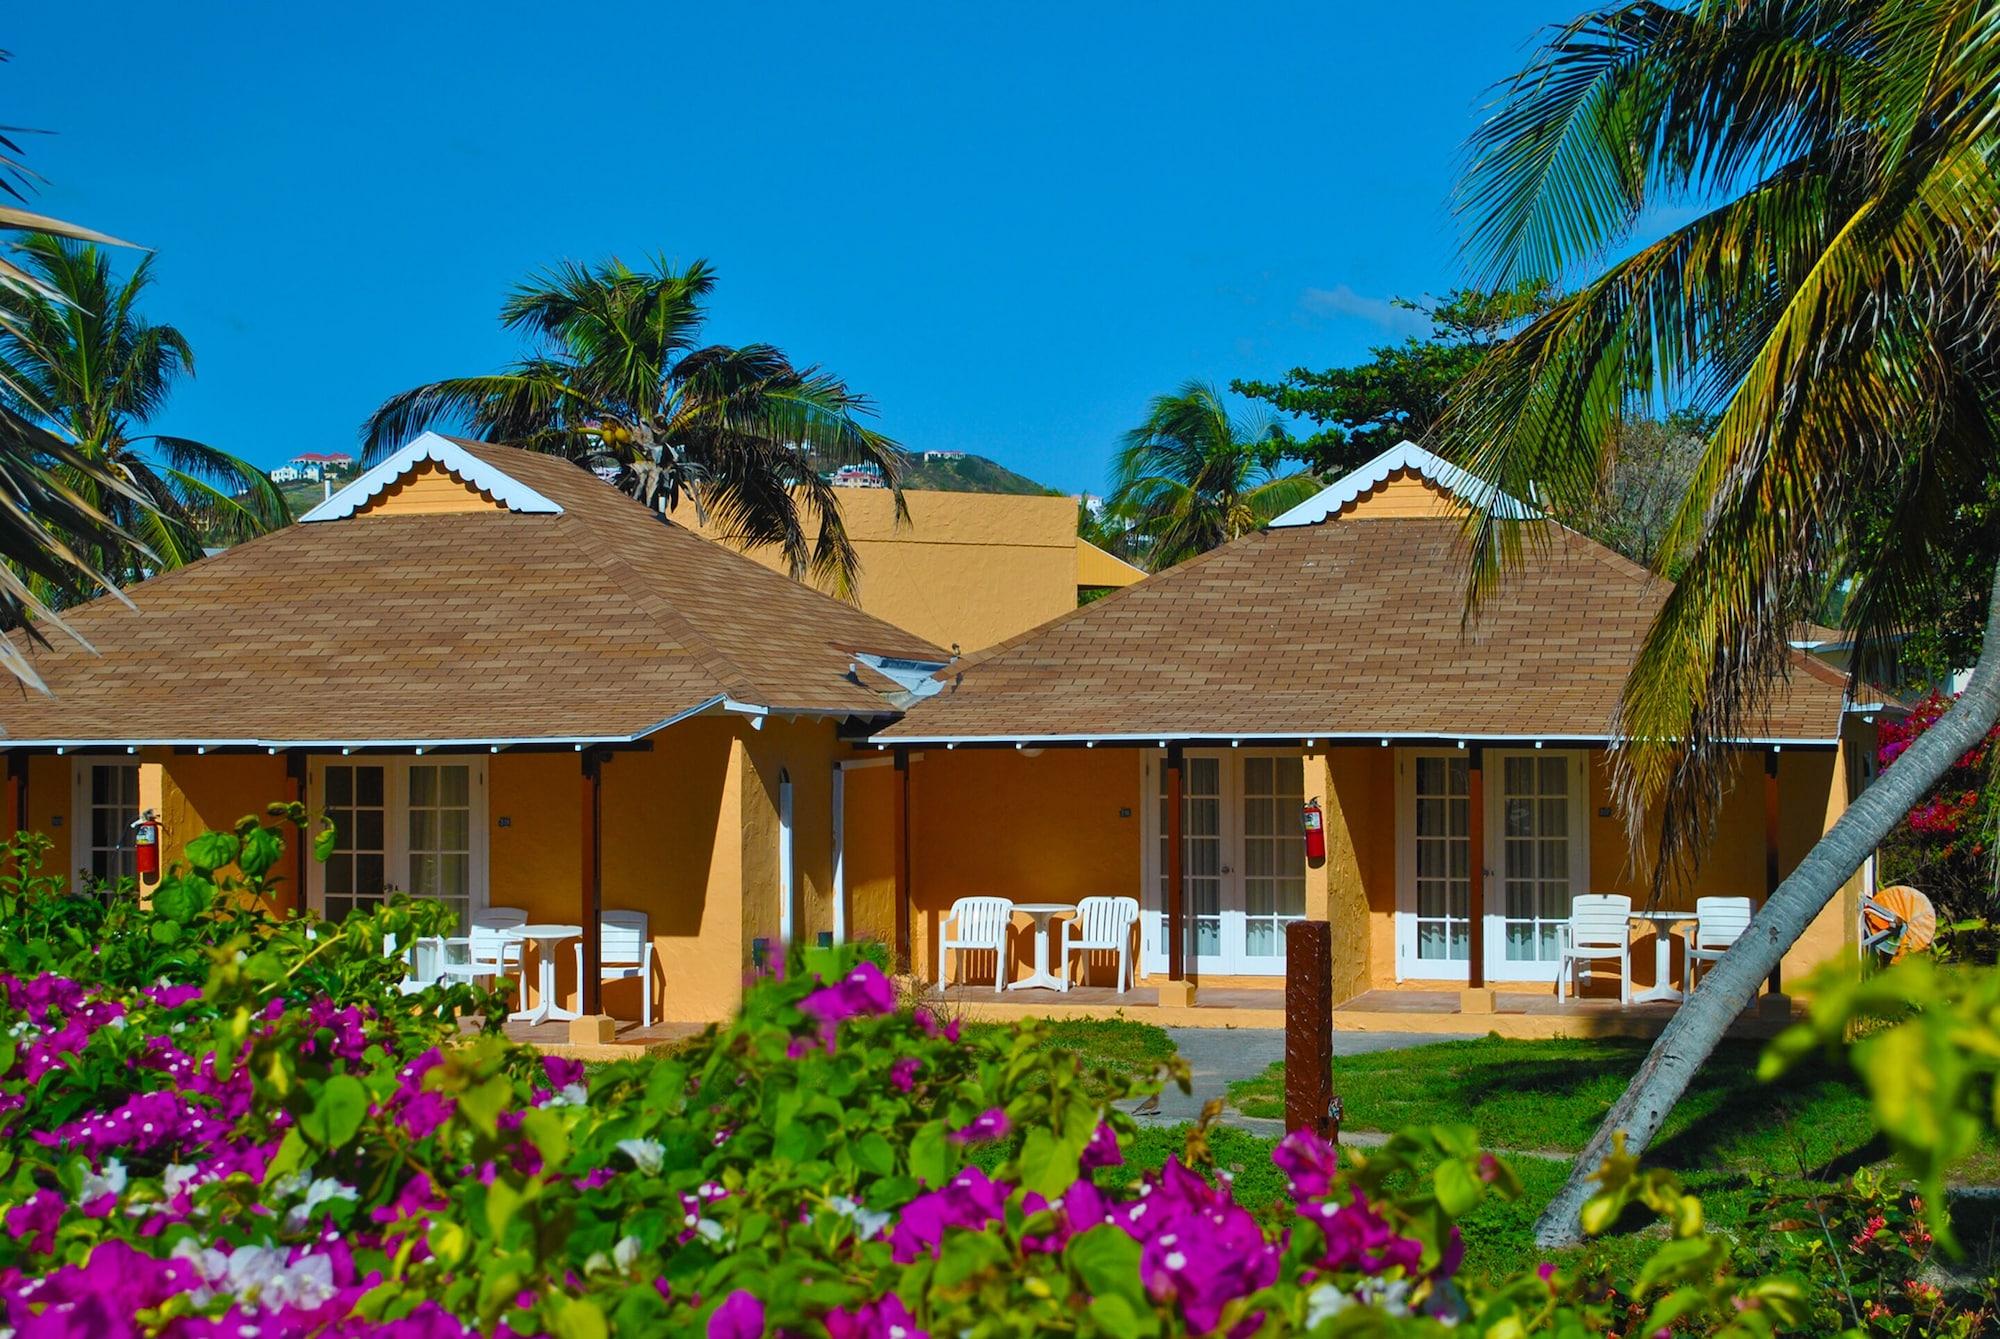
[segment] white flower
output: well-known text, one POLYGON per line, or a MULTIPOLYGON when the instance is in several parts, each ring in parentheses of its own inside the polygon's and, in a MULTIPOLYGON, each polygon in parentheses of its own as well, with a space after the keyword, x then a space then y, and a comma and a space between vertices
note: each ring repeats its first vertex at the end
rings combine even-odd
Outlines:
POLYGON ((87 1205, 107 1195, 117 1196, 125 1190, 128 1180, 127 1170, 116 1156, 106 1159, 102 1172, 86 1172, 80 1188, 79 1202, 87 1205))
POLYGON ((601 1251, 595 1251, 585 1261, 583 1269, 586 1275, 610 1271, 612 1267, 611 1258, 601 1251))
POLYGON ((617 1240, 612 1253, 613 1263, 620 1272, 629 1271, 637 1261, 642 1251, 642 1244, 636 1236, 627 1235, 617 1240))
POLYGON ((1307 1329, 1315 1328, 1321 1323, 1330 1319, 1352 1304, 1353 1299, 1332 1283, 1322 1283, 1307 1294, 1307 1311, 1305 1322, 1307 1329))
POLYGON ((1412 1287, 1411 1281, 1407 1279, 1385 1280, 1371 1278, 1363 1280, 1356 1288, 1357 1300, 1395 1316, 1409 1316, 1408 1296, 1412 1287))
MULTIPOLYGON (((295 1232, 308 1224, 319 1207, 335 1199, 356 1200, 356 1189, 332 1178, 318 1178, 305 1185, 303 1199, 289 1210, 286 1217, 287 1226, 295 1232)), ((283 1178, 281 1185, 288 1183, 286 1194, 296 1190, 299 1176, 283 1178)))
POLYGON ((712 1243, 718 1243, 723 1240, 725 1233, 721 1224, 717 1221, 709 1218, 703 1217, 696 1222, 695 1229, 702 1238, 712 1243))
POLYGON ((575 1106, 580 1107, 588 1104, 588 1092, 584 1085, 573 1082, 550 1096, 543 1105, 549 1107, 575 1106))
POLYGON ((163 1194, 170 1199, 179 1195, 183 1190, 191 1189, 200 1174, 200 1169, 196 1165, 175 1163, 167 1166, 164 1171, 162 1179, 163 1194))
POLYGON ((658 1141, 649 1139, 626 1139, 618 1142, 617 1149, 627 1155, 641 1173, 654 1174, 661 1170, 664 1160, 665 1146, 658 1141))
POLYGON ((872 1239, 886 1230, 893 1221, 893 1215, 867 1209, 848 1197, 836 1195, 828 1200, 829 1207, 842 1216, 854 1221, 858 1235, 864 1239, 872 1239))

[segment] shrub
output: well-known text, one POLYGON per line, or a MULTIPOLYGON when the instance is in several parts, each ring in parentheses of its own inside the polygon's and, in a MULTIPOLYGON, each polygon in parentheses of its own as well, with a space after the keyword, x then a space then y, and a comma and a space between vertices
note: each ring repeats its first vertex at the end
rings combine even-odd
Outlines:
POLYGON ((1693 1331, 1760 1336, 1805 1314, 1798 1279, 1737 1276, 1729 1243, 1703 1234, 1699 1206, 1663 1175, 1614 1159, 1590 1215, 1600 1225, 1640 1202, 1667 1217, 1668 1236, 1636 1280, 1612 1282, 1566 1265, 1462 1289, 1457 1217, 1517 1182, 1463 1127, 1412 1129, 1362 1156, 1295 1134, 1273 1154, 1290 1195, 1256 1214, 1236 1203, 1197 1126, 1181 1156, 1133 1181, 1111 1174, 1134 1127, 1037 1026, 969 1035, 897 1000, 883 971, 849 951, 811 950, 749 991, 740 1016, 665 1059, 584 1068, 506 1041, 497 997, 460 987, 407 994, 383 944, 442 927, 442 909, 403 901, 335 926, 270 914, 266 878, 301 812, 285 808, 198 841, 150 897, 85 905, 36 872, 37 845, 17 838, 0 908, 22 932, 1 944, 0 1302, 17 1333, 535 1334, 888 1335, 1431 1333, 1462 1324, 1487 1334, 1693 1331))

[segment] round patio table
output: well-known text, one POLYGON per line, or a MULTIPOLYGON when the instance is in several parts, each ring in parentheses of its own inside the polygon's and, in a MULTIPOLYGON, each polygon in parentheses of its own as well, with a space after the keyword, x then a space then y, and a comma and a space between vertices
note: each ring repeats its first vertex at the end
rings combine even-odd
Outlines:
POLYGON ((505 937, 534 945, 539 961, 539 997, 536 1006, 509 1014, 509 1020, 539 1024, 547 1021, 576 1019, 580 1014, 556 1004, 556 950, 561 943, 583 936, 583 927, 573 924, 531 923, 509 928, 505 937))
POLYGON ((1634 1003, 1677 1002, 1683 1000, 1683 992, 1671 983, 1671 940, 1673 928, 1677 925, 1694 920, 1694 913, 1685 911, 1633 911, 1630 916, 1631 921, 1649 923, 1655 931, 1655 984, 1650 990, 1632 997, 1634 1003))
POLYGON ((1066 992, 1068 982, 1050 971, 1050 919, 1056 915, 1077 913, 1076 904, 1050 902, 1036 903, 1013 903, 1013 911, 1030 915, 1034 922, 1035 933, 1034 970, 1027 977, 1008 983, 1007 989, 1043 988, 1066 992))

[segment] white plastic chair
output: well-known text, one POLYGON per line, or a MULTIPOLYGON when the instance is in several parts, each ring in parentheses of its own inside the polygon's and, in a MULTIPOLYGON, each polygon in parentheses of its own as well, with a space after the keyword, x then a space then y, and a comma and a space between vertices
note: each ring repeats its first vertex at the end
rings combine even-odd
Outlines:
POLYGON ((1618 962, 1620 1003, 1629 1004, 1631 967, 1630 930, 1631 897, 1624 895, 1579 895, 1574 898, 1570 920, 1559 927, 1561 954, 1557 971, 1558 1001, 1563 1001, 1565 982, 1573 970, 1580 994, 1584 975, 1596 976, 1600 963, 1618 962))
POLYGON ((1012 922, 1013 905, 1010 899, 980 896, 957 899, 939 925, 939 987, 942 991, 948 984, 948 952, 955 947, 961 951, 961 967, 967 950, 991 951, 996 954, 995 993, 1002 991, 1007 955, 1007 934, 1012 922))
POLYGON ((1139 917, 1138 899, 1128 896, 1090 896, 1079 902, 1076 916, 1064 920, 1062 927, 1061 961, 1064 991, 1069 988, 1069 968, 1072 955, 1096 951, 1115 952, 1117 957, 1117 992, 1126 993, 1131 982, 1130 963, 1131 932, 1139 917))
MULTIPOLYGON (((640 978, 642 998, 642 1024, 650 1028, 653 1018, 651 986, 654 946, 648 927, 648 915, 642 911, 605 910, 601 914, 600 953, 600 980, 640 978)), ((575 945, 576 975, 580 992, 583 979, 583 945, 580 939, 575 945)))
POLYGON ((520 1007, 527 1008, 527 982, 522 967, 522 941, 507 932, 526 923, 527 915, 524 909, 509 907, 489 907, 473 913, 468 935, 438 939, 441 960, 437 965, 439 978, 466 982, 509 975, 515 976, 519 984, 520 1007))
POLYGON ((1729 948, 1747 932, 1755 908, 1752 899, 1745 897, 1710 896, 1698 898, 1695 904, 1695 927, 1687 942, 1684 958, 1684 993, 1692 993, 1697 962, 1713 963, 1719 960, 1729 948))

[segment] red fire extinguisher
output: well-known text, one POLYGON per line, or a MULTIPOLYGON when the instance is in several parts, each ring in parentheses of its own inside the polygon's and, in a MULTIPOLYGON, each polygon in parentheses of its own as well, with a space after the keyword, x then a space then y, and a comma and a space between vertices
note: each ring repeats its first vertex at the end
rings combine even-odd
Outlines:
POLYGON ((133 822, 135 866, 136 873, 144 881, 151 882, 157 879, 160 871, 159 848, 160 824, 153 810, 147 809, 133 822))
POLYGON ((1302 822, 1306 855, 1309 861, 1325 859, 1325 839, 1323 813, 1319 802, 1316 797, 1303 807, 1302 822))

